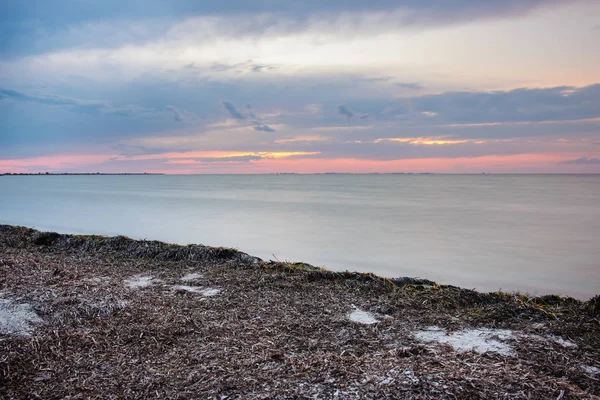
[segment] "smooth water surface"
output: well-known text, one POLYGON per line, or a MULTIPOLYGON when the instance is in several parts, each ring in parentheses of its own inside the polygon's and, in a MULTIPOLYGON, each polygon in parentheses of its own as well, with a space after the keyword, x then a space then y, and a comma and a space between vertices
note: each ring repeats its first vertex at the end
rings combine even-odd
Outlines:
POLYGON ((600 175, 330 175, 59 176, 0 176, 0 222, 68 233, 91 233, 153 239, 183 244, 192 243, 233 247, 265 259, 302 261, 332 269, 368 271, 390 277, 415 276, 479 290, 519 290, 534 294, 561 293, 585 299, 600 292, 600 175))

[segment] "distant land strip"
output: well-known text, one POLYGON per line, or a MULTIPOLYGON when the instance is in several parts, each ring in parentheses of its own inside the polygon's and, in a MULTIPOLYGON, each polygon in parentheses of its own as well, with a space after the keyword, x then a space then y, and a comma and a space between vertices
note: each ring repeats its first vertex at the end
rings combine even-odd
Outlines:
POLYGON ((54 176, 61 175, 59 176, 68 175, 165 175, 162 173, 145 173, 147 172, 141 173, 98 173, 100 172, 94 173, 60 173, 40 172, 38 173, 0 173, 0 176, 30 176, 28 175, 37 176, 54 176))

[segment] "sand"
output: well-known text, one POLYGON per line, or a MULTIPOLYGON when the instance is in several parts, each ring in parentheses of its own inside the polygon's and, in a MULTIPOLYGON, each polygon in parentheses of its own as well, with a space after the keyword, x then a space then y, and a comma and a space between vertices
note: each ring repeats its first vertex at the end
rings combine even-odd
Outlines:
POLYGON ((8 299, 0 298, 0 334, 9 335, 18 335, 25 336, 30 334, 34 328, 33 324, 42 322, 42 320, 35 312, 30 304, 24 303, 18 303, 8 299))

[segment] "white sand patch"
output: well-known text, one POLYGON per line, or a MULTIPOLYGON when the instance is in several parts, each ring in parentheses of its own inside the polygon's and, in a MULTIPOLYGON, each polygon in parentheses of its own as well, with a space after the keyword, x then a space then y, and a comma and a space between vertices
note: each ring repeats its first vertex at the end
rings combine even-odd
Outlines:
POLYGON ((137 276, 133 276, 123 282, 125 286, 131 289, 137 289, 146 288, 152 286, 154 282, 154 277, 150 275, 139 275, 137 276))
POLYGON ((512 349, 505 341, 513 338, 513 332, 509 330, 483 328, 467 329, 447 334, 446 331, 438 327, 432 326, 423 331, 414 332, 413 335, 419 340, 428 343, 444 343, 449 345, 455 350, 461 352, 473 351, 482 354, 489 352, 493 352, 504 356, 508 356, 514 353, 512 349))
POLYGON ((220 289, 212 288, 207 288, 209 289, 204 289, 202 292, 203 296, 207 297, 211 297, 219 294, 221 291, 220 289))
POLYGON ((179 285, 175 285, 171 287, 176 290, 181 290, 194 293, 200 293, 202 292, 202 288, 194 286, 179 285))
POLYGON ((348 319, 353 322, 368 325, 377 323, 379 321, 374 314, 366 311, 361 310, 357 308, 347 314, 348 319))
POLYGON ((600 368, 592 366, 583 365, 581 367, 583 371, 590 375, 595 375, 600 374, 600 368))
POLYGON ((25 335, 29 335, 33 329, 32 325, 33 323, 42 322, 42 320, 35 312, 29 304, 16 304, 10 300, 4 299, 0 299, 0 334, 25 335))
POLYGON ((198 273, 191 273, 186 275, 181 278, 182 281, 194 281, 202 278, 203 276, 202 274, 198 273))

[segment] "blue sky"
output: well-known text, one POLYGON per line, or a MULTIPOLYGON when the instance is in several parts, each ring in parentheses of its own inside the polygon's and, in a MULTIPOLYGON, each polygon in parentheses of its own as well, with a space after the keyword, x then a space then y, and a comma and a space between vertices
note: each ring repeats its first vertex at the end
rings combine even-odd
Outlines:
POLYGON ((600 4, 596 1, 491 0, 421 1, 182 1, 97 1, 85 0, 31 1, 3 0, 0 11, 0 172, 68 171, 204 173, 339 172, 600 172, 600 17, 600 4))

